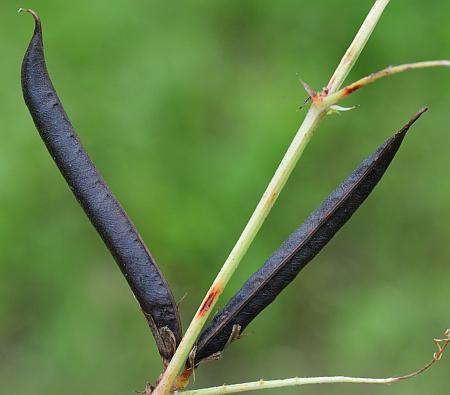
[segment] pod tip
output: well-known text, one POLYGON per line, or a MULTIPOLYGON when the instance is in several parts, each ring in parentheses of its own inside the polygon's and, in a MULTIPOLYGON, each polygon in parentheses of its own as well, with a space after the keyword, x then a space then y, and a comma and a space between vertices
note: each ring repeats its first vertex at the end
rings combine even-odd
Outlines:
POLYGON ((422 107, 408 122, 408 123, 403 126, 396 134, 396 136, 403 135, 403 136, 407 133, 410 128, 424 113, 428 111, 428 107, 422 107))
POLYGON ((28 13, 32 15, 36 22, 39 22, 40 20, 39 15, 33 10, 29 8, 20 8, 18 9, 18 13, 20 13, 24 12, 28 13))
POLYGON ((419 110, 413 118, 408 122, 408 126, 410 126, 418 120, 424 113, 428 111, 428 107, 423 107, 423 108, 419 110))

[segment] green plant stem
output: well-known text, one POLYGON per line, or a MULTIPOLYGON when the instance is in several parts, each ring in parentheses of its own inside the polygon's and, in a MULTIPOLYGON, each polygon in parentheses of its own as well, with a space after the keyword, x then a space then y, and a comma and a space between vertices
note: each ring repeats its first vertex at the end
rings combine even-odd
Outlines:
MULTIPOLYGON (((309 141, 316 127, 327 111, 327 106, 320 104, 312 104, 304 120, 256 208, 238 240, 203 300, 199 308, 191 322, 177 350, 159 382, 153 394, 166 395, 170 393, 172 387, 208 317, 228 282, 244 256, 271 209, 309 141)), ((390 0, 376 0, 373 6, 339 65, 333 75, 328 85, 331 92, 338 89, 352 68, 362 51, 379 19, 390 0)))
POLYGON ((391 66, 365 77, 332 94, 327 95, 321 99, 323 105, 330 106, 345 98, 352 93, 382 78, 407 71, 411 70, 435 67, 450 67, 450 60, 437 60, 435 61, 427 61, 391 66))
POLYGON ((351 44, 344 55, 329 82, 327 88, 329 93, 334 93, 343 83, 359 57, 366 44, 377 24, 385 8, 389 4, 390 0, 376 0, 373 6, 351 44))
POLYGON ((358 384, 390 384, 413 378, 423 373, 433 366, 436 362, 440 361, 450 342, 450 329, 447 329, 444 334, 445 337, 441 339, 433 339, 433 341, 438 348, 438 351, 434 353, 431 361, 421 368, 411 373, 401 376, 386 378, 366 378, 341 376, 321 377, 293 378, 277 380, 261 380, 253 382, 213 387, 202 389, 178 392, 175 394, 182 395, 220 395, 258 390, 279 388, 304 385, 317 384, 347 383, 358 384))
POLYGON ((181 395, 210 395, 227 394, 253 391, 258 390, 279 388, 313 384, 349 383, 380 384, 387 384, 399 381, 391 378, 381 379, 363 378, 339 376, 333 376, 331 377, 294 378, 275 380, 261 380, 253 382, 243 383, 239 384, 225 385, 196 390, 184 391, 175 393, 181 395))
MULTIPOLYGON (((301 155, 304 149, 311 138, 314 130, 319 122, 326 112, 320 107, 313 105, 309 110, 304 120, 267 188, 241 236, 218 274, 186 332, 172 360, 164 374, 159 386, 163 385, 163 383, 173 383, 187 358, 198 336, 208 317, 209 313, 243 257, 271 209, 279 193, 283 187, 301 155), (176 357, 180 359, 174 367, 170 367, 176 357), (210 294, 215 296, 212 302, 207 302, 210 294), (204 313, 204 306, 208 303, 208 310, 204 313)), ((157 394, 166 394, 169 392, 154 392, 157 394)))

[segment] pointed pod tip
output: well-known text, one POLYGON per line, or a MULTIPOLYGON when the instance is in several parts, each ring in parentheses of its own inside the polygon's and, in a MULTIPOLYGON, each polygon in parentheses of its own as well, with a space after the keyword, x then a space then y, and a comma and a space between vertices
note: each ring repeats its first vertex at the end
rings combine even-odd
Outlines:
POLYGON ((40 24, 40 18, 36 11, 32 10, 34 9, 26 8, 19 8, 18 11, 18 13, 24 13, 22 12, 28 13, 32 15, 36 23, 36 24, 40 24))
POLYGON ((410 128, 424 113, 428 111, 428 107, 424 107, 418 111, 408 122, 404 127, 397 132, 397 134, 406 134, 407 132, 410 128))
POLYGON ((428 107, 424 107, 418 111, 408 123, 406 126, 409 127, 417 121, 424 113, 428 111, 428 107))
POLYGON ((429 108, 425 106, 424 107, 420 109, 413 119, 415 120, 417 119, 423 114, 428 111, 429 108))

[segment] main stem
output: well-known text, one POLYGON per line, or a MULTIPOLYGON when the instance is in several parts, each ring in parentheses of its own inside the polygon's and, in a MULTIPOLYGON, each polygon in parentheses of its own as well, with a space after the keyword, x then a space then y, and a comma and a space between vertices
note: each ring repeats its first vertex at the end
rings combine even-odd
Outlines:
POLYGON ((329 93, 334 93, 343 83, 353 67, 360 55, 378 22, 385 8, 389 4, 390 0, 376 0, 375 3, 367 16, 363 24, 349 47, 340 62, 329 82, 327 86, 329 93))
MULTIPOLYGON (((325 114, 328 107, 318 104, 312 104, 305 118, 279 166, 245 228, 203 300, 174 355, 154 392, 158 395, 166 395, 170 393, 172 386, 184 364, 195 342, 218 299, 255 237, 273 206, 277 198, 311 138, 316 127, 325 114)), ((376 1, 328 84, 329 93, 335 92, 341 85, 357 60, 383 12, 390 0, 376 0, 376 1)))
POLYGON ((212 308, 254 239, 257 233, 271 209, 279 193, 285 184, 308 142, 311 138, 314 130, 325 112, 314 104, 309 110, 302 124, 256 208, 245 228, 210 288, 195 316, 187 330, 171 362, 168 366, 154 394, 169 394, 167 390, 160 392, 164 387, 169 389, 179 373, 191 350, 193 345, 205 323, 212 308))

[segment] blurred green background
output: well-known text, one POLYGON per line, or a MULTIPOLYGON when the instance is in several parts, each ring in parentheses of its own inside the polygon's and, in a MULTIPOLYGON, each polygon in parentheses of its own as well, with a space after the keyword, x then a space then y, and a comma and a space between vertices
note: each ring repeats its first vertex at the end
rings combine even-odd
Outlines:
MULTIPOLYGON (((23 1, 1 0, 0 7, 0 126, 0 393, 5 394, 130 394, 156 379, 162 368, 152 337, 121 274, 64 183, 41 142, 23 102, 20 86, 20 64, 34 26, 30 15, 16 15, 18 6, 35 8, 42 16, 49 70, 63 102, 88 151, 141 232, 170 283, 178 300, 187 294, 180 307, 185 328, 208 287, 240 233, 306 112, 297 108, 306 96, 298 81, 299 75, 315 88, 323 87, 374 1, 370 0, 281 0, 162 2, 131 0, 23 1)), ((449 326, 450 231, 449 132, 450 70, 430 69, 392 77, 355 94, 345 104, 361 104, 358 110, 325 119, 220 302, 221 306, 305 218, 366 156, 425 104, 431 109, 412 130, 385 178, 357 214, 289 288, 247 329, 242 340, 232 345, 221 361, 204 365, 197 371, 195 387, 292 376, 335 375, 389 376, 409 372, 425 364, 435 350, 431 340, 449 326)), ((391 64, 450 57, 450 1, 393 0, 348 80, 353 80, 391 64)), ((270 391, 265 394, 448 394, 450 362, 448 358, 420 378, 388 387, 339 385, 307 387, 270 391)))

